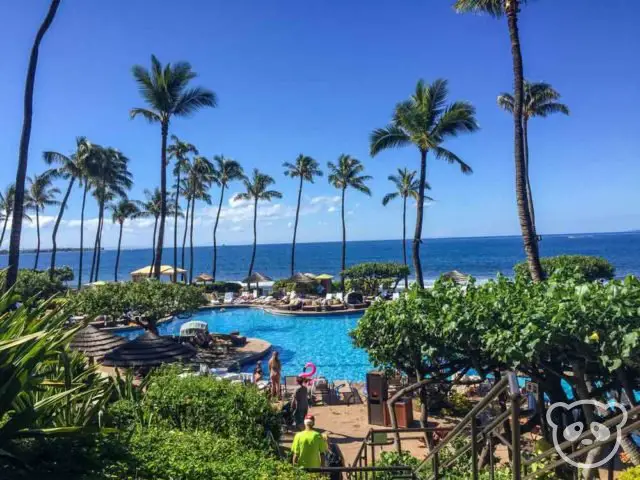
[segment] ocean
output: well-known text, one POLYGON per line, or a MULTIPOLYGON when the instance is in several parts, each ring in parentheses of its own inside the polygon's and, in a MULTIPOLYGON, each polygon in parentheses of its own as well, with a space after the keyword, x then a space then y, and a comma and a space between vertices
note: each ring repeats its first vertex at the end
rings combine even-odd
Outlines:
MULTIPOLYGON (((422 256, 425 281, 432 282, 442 273, 455 269, 473 276, 481 280, 495 277, 497 273, 512 275, 513 265, 525 259, 521 238, 516 236, 491 237, 423 239, 422 256)), ((541 255, 578 254, 602 256, 613 264, 619 277, 629 274, 640 276, 640 232, 616 233, 545 235, 540 243, 541 255)), ((297 244, 296 249, 296 271, 304 272, 338 274, 340 270, 341 243, 337 242, 297 244)), ((347 243, 347 265, 365 262, 402 262, 402 240, 385 240, 381 241, 353 241, 347 243)), ((255 270, 276 279, 289 277, 291 244, 273 244, 257 246, 255 270)), ((219 246, 217 280, 241 280, 246 276, 251 254, 251 245, 236 246, 219 246)), ((122 251, 118 275, 119 280, 129 279, 130 272, 151 263, 152 249, 130 249, 122 251)), ((194 247, 194 276, 204 272, 211 274, 212 264, 212 246, 194 247)), ((115 250, 103 250, 99 275, 100 280, 113 280, 116 255, 115 250)), ((71 266, 77 274, 79 252, 58 252, 56 264, 71 266)), ((22 253, 20 258, 21 268, 33 268, 35 253, 22 253)), ((86 250, 84 256, 83 281, 88 280, 92 250, 86 250)), ((163 264, 173 264, 173 248, 166 248, 163 254, 163 264)), ((39 264, 41 270, 49 266, 50 253, 41 253, 39 264)), ((7 265, 7 255, 0 255, 0 268, 7 265)), ((185 258, 188 266, 189 253, 187 248, 185 258)), ((410 253, 410 241, 406 246, 410 253)))

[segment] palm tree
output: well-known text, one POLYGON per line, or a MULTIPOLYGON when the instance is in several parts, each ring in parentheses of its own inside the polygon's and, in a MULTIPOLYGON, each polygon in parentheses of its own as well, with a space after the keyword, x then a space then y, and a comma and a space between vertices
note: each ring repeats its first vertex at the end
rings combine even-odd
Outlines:
POLYGON ((314 183, 314 177, 323 175, 323 173, 319 168, 318 162, 311 157, 299 154, 294 164, 286 162, 282 166, 286 168, 284 175, 293 178, 300 178, 299 183, 297 205, 294 225, 291 258, 291 277, 295 272, 295 254, 296 238, 301 200, 302 190, 304 181, 314 183))
POLYGON ((243 169, 237 161, 227 158, 222 155, 218 155, 214 156, 214 164, 213 179, 214 183, 220 187, 220 194, 219 203, 213 230, 213 262, 212 273, 213 281, 215 282, 217 267, 217 230, 224 197, 224 193, 230 182, 237 180, 241 180, 245 178, 243 169))
MULTIPOLYGON (((537 233, 534 207, 533 203, 529 172, 528 121, 534 117, 540 117, 545 118, 549 115, 556 113, 562 113, 569 116, 569 108, 564 104, 557 102, 561 96, 549 83, 539 82, 530 83, 524 80, 524 101, 522 121, 523 128, 524 150, 524 162, 526 185, 527 204, 530 212, 532 226, 537 240, 537 233)), ((513 114, 515 102, 513 95, 509 93, 502 93, 497 100, 499 106, 509 113, 513 114)))
MULTIPOLYGON (((402 219, 403 229, 402 245, 403 255, 403 263, 407 266, 406 243, 406 215, 407 199, 410 197, 417 201, 419 189, 419 181, 415 178, 418 172, 414 171, 410 171, 406 168, 402 169, 398 169, 398 175, 392 175, 387 178, 394 184, 396 191, 386 194, 381 202, 385 207, 390 201, 399 197, 403 199, 403 215, 402 219)), ((405 289, 408 289, 408 275, 405 278, 405 289)), ((430 185, 426 182, 425 189, 430 190, 430 185)), ((425 200, 432 201, 431 197, 425 196, 425 200)))
POLYGON ((11 184, 5 188, 4 193, 0 192, 0 214, 2 218, 3 222, 2 230, 0 236, 0 248, 2 246, 8 222, 12 214, 14 203, 15 189, 15 185, 11 184))
POLYGON ((194 267, 193 243, 194 215, 196 200, 204 200, 207 204, 211 204, 211 196, 207 193, 214 179, 214 167, 212 163, 204 157, 196 157, 193 162, 186 178, 187 188, 186 193, 190 202, 191 207, 190 230, 190 253, 189 276, 189 283, 192 283, 194 267))
POLYGON ((126 199, 122 199, 116 204, 112 204, 108 207, 112 214, 112 223, 119 223, 119 232, 117 252, 114 274, 114 281, 118 282, 118 274, 123 228, 124 222, 128 219, 135 218, 139 211, 135 203, 126 199))
POLYGON ((217 103, 215 94, 211 91, 199 87, 187 88, 189 82, 197 76, 192 70, 190 64, 186 62, 179 62, 174 65, 168 64, 163 68, 161 64, 156 57, 152 55, 151 60, 152 66, 150 71, 139 65, 133 66, 132 73, 139 86, 140 92, 149 108, 133 108, 130 112, 131 118, 141 115, 151 123, 160 123, 161 129, 161 181, 160 185, 162 201, 155 261, 154 262, 154 277, 159 278, 163 246, 165 219, 167 212, 167 196, 166 177, 167 155, 167 140, 170 121, 173 116, 189 116, 202 107, 215 107, 217 103))
MULTIPOLYGON (((198 150, 194 145, 180 140, 175 134, 170 137, 174 143, 168 146, 167 151, 170 159, 174 159, 175 163, 173 173, 176 178, 175 188, 174 223, 174 255, 173 266, 175 271, 177 267, 177 236, 179 205, 181 181, 181 174, 187 171, 188 164, 188 154, 198 155, 198 150)), ((173 279, 174 281, 178 278, 174 275, 173 279)))
POLYGON ((78 266, 78 283, 77 285, 78 291, 82 286, 84 247, 84 218, 87 196, 92 186, 99 183, 100 168, 100 158, 104 150, 101 146, 93 144, 89 154, 85 157, 83 162, 79 165, 80 169, 78 181, 79 185, 83 188, 83 192, 81 208, 80 231, 79 268, 78 266))
POLYGON ((519 35, 518 20, 520 5, 526 3, 526 0, 456 0, 453 7, 459 12, 484 12, 496 18, 506 17, 511 44, 514 84, 513 118, 514 122, 514 139, 515 183, 518 214, 525 252, 533 281, 537 282, 542 280, 544 276, 540 261, 537 239, 527 201, 527 188, 523 126, 524 88, 523 60, 519 35))
MULTIPOLYGON (((158 223, 161 213, 161 193, 160 189, 156 187, 153 192, 147 189, 144 190, 144 194, 146 199, 145 201, 135 201, 138 211, 137 218, 154 218, 154 225, 152 241, 152 251, 151 264, 152 266, 155 258, 155 252, 156 238, 158 223)), ((152 274, 151 268, 148 276, 152 274)))
POLYGON ((454 137, 463 132, 473 132, 479 128, 475 118, 475 109, 469 102, 457 101, 447 105, 448 83, 445 79, 439 79, 428 85, 421 79, 417 84, 415 93, 409 99, 397 105, 390 125, 373 131, 370 137, 370 152, 372 157, 386 149, 411 145, 416 146, 420 153, 420 172, 417 205, 417 214, 413 245, 413 258, 416 280, 422 289, 424 285, 420 255, 420 248, 422 233, 426 179, 427 156, 430 151, 438 158, 459 166, 463 173, 471 173, 472 169, 456 155, 441 146, 447 137, 454 137))
POLYGON ((36 216, 37 240, 37 244, 35 260, 33 270, 37 270, 38 266, 41 243, 40 232, 40 212, 44 210, 46 206, 58 205, 60 202, 54 199, 56 195, 60 194, 60 190, 51 185, 57 174, 55 170, 48 170, 42 174, 33 176, 28 178, 29 187, 26 199, 26 209, 35 210, 36 216))
POLYGON ((275 184, 275 180, 269 175, 261 173, 258 169, 254 169, 251 178, 243 178, 243 182, 246 192, 236 194, 234 197, 235 200, 253 200, 254 206, 253 233, 254 233, 252 254, 247 277, 252 275, 255 260, 257 240, 257 223, 258 201, 270 201, 275 198, 282 198, 282 194, 276 190, 267 190, 271 185, 275 184))
POLYGON ((345 195, 347 188, 351 188, 370 196, 371 192, 369 187, 364 184, 373 177, 366 175, 360 175, 364 170, 363 164, 358 160, 348 155, 342 154, 338 159, 337 165, 330 162, 327 164, 329 172, 328 179, 329 183, 336 188, 341 190, 342 241, 341 280, 341 291, 344 292, 344 275, 343 273, 346 268, 346 234, 345 211, 345 195))
POLYGON ((116 149, 109 147, 107 148, 101 148, 95 157, 96 165, 96 174, 92 180, 93 195, 98 202, 99 210, 98 225, 94 247, 94 251, 90 276, 90 281, 97 281, 99 276, 99 271, 101 255, 101 243, 102 231, 104 223, 104 213, 106 205, 118 197, 126 198, 127 192, 133 184, 132 176, 128 169, 129 159, 116 149))
POLYGON ((22 220, 24 215, 25 189, 25 183, 29 151, 33 112, 33 96, 39 49, 42 40, 52 23, 61 0, 52 0, 47 14, 39 28, 32 47, 25 84, 24 103, 24 114, 19 149, 18 167, 16 176, 13 212, 12 223, 8 261, 9 266, 5 282, 5 290, 11 288, 16 281, 19 265, 20 244, 22 227, 22 220))
POLYGON ((59 177, 70 181, 60 206, 59 212, 55 222, 52 234, 52 248, 50 268, 50 276, 52 279, 55 270, 57 246, 56 240, 58 231, 70 194, 75 183, 82 176, 87 159, 91 153, 92 149, 91 143, 84 137, 76 137, 76 151, 69 156, 64 155, 58 152, 48 151, 43 152, 43 159, 49 166, 55 163, 61 165, 56 169, 59 177))

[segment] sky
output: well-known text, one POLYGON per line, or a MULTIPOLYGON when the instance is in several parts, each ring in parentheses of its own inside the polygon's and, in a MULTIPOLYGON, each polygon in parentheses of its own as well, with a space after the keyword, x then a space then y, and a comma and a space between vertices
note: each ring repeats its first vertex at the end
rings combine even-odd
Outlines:
MULTIPOLYGON (((455 14, 451 0, 389 0, 241 2, 156 0, 152 2, 64 0, 41 47, 34 96, 34 116, 28 171, 30 175, 44 171, 43 150, 71 153, 77 135, 127 154, 135 183, 128 197, 141 200, 144 190, 159 186, 160 127, 129 117, 129 109, 144 105, 131 74, 133 64, 149 67, 151 53, 164 62, 189 61, 198 76, 193 82, 217 93, 219 106, 173 122, 170 132, 196 145, 203 155, 223 154, 241 162, 247 172, 257 168, 273 176, 284 199, 259 206, 258 243, 285 243, 291 240, 298 182, 284 176, 282 162, 292 162, 300 152, 313 157, 324 167, 344 152, 362 160, 371 180, 372 197, 349 190, 346 201, 347 235, 350 240, 401 239, 401 201, 381 206, 382 197, 393 189, 387 177, 399 168, 419 169, 419 153, 412 146, 369 157, 369 132, 388 123, 396 103, 409 97, 420 77, 428 81, 446 77, 450 83, 450 100, 470 100, 476 107, 481 130, 444 143, 474 168, 473 175, 464 175, 455 167, 430 157, 427 170, 434 200, 425 211, 425 237, 513 235, 520 233, 515 202, 512 119, 496 106, 496 95, 511 88, 512 76, 510 45, 505 21, 483 16, 455 14)), ((638 62, 640 2, 633 0, 536 0, 522 10, 520 28, 527 79, 552 83, 572 113, 530 121, 531 179, 540 234, 631 230, 640 228, 640 140, 637 113, 640 106, 640 66, 638 62)), ((24 81, 32 40, 48 8, 47 0, 0 2, 0 56, 4 61, 0 73, 0 189, 15 180, 22 112, 24 81)), ((341 239, 339 193, 327 183, 326 176, 304 186, 298 242, 332 241, 341 239)), ((225 244, 249 244, 252 240, 252 207, 227 196, 218 241, 225 244)), ((74 188, 59 235, 58 246, 78 247, 81 191, 74 188)), ((125 248, 150 247, 153 224, 147 219, 127 224, 122 242, 125 248)), ((216 208, 199 203, 196 210, 195 244, 209 245, 216 208)), ((47 208, 42 217, 42 246, 49 247, 56 208, 47 208)), ((88 238, 95 232, 97 205, 89 199, 86 212, 88 238)), ((107 221, 102 245, 113 248, 117 241, 117 227, 107 221)), ((35 246, 36 228, 27 223, 23 231, 23 248, 35 246)), ((412 235, 415 207, 409 208, 408 233, 412 235)), ((229 194, 241 191, 241 184, 232 184, 229 194)), ((169 244, 173 228, 170 222, 166 236, 169 244)))

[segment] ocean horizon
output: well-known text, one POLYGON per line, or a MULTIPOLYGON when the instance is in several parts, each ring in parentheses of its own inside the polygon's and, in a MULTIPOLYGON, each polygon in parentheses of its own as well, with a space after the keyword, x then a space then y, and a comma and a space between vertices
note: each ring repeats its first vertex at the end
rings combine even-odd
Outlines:
MULTIPOLYGON (((431 282, 445 272, 456 269, 480 279, 494 278, 497 274, 512 275, 514 265, 525 259, 520 235, 481 237, 424 238, 421 252, 425 282, 431 282)), ((552 234, 543 236, 540 245, 541 255, 579 254, 603 256, 616 267, 616 275, 620 277, 631 274, 640 276, 640 231, 608 233, 552 234)), ((325 242, 297 243, 296 248, 296 271, 337 275, 340 270, 341 242, 325 242)), ((361 240, 347 242, 347 266, 365 262, 402 262, 402 240, 361 240)), ((289 277, 290 271, 291 243, 258 244, 254 269, 275 279, 289 277)), ((218 249, 218 280, 240 280, 246 276, 251 253, 252 245, 220 245, 218 249)), ((152 250, 148 248, 122 248, 118 276, 119 281, 129 279, 131 271, 149 265, 152 261, 152 250)), ((203 273, 212 273, 212 246, 194 246, 194 276, 203 273)), ((114 279, 116 249, 103 249, 98 279, 107 281, 114 279)), ((80 251, 65 251, 57 253, 57 264, 70 266, 77 277, 80 251)), ((84 251, 83 268, 83 282, 88 279, 92 258, 92 248, 84 251)), ((32 268, 36 253, 22 252, 20 259, 21 268, 32 268)), ((46 269, 50 261, 50 252, 40 252, 39 269, 46 269)), ((173 264, 173 247, 163 249, 163 264, 173 264)), ((185 268, 189 269, 189 247, 185 251, 185 268)), ((4 253, 0 258, 0 267, 6 267, 7 257, 4 253)), ((410 265, 411 240, 407 240, 407 251, 410 265)), ((178 264, 181 265, 181 248, 178 252, 178 264)))

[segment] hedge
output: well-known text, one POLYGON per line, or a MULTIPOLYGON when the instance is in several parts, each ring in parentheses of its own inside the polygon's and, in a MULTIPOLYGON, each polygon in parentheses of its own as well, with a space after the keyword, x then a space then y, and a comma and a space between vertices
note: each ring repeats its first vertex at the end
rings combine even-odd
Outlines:
MULTIPOLYGON (((541 258, 541 265, 546 276, 550 276, 554 274, 577 276, 581 277, 584 281, 589 282, 600 280, 610 280, 614 278, 615 274, 615 267, 605 259, 601 257, 582 255, 562 255, 558 256, 541 258)), ((531 279, 528 265, 525 261, 514 265, 515 278, 531 279)))

